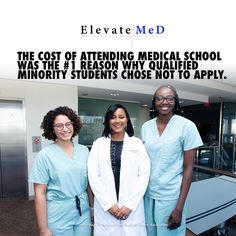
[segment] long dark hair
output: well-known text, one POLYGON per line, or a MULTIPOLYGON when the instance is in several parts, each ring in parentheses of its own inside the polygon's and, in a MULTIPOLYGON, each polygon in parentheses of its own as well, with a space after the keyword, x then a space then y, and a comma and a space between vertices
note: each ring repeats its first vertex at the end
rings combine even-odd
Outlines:
POLYGON ((180 105, 179 98, 179 97, 176 90, 173 86, 169 85, 163 85, 159 87, 156 91, 153 96, 152 103, 152 107, 155 113, 155 116, 158 116, 159 114, 158 110, 156 109, 155 102, 155 95, 157 91, 163 88, 169 88, 174 93, 175 101, 175 105, 173 109, 173 114, 175 114, 183 116, 183 111, 180 105))
POLYGON ((132 125, 128 112, 124 106, 120 104, 115 104, 110 106, 109 106, 105 114, 104 119, 103 126, 104 124, 104 129, 102 135, 103 136, 108 137, 111 133, 110 127, 109 126, 109 122, 113 115, 116 111, 119 107, 120 108, 124 110, 128 121, 127 124, 127 129, 126 131, 129 136, 132 137, 134 134, 133 126, 132 125))

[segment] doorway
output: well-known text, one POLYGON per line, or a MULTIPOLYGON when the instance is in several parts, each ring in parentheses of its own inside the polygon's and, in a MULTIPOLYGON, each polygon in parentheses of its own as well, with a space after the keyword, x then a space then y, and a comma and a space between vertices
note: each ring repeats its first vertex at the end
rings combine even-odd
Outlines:
POLYGON ((0 198, 13 197, 27 197, 27 179, 26 148, 26 144, 25 139, 26 135, 25 120, 23 105, 23 101, 9 100, 4 100, 0 99, 0 198))

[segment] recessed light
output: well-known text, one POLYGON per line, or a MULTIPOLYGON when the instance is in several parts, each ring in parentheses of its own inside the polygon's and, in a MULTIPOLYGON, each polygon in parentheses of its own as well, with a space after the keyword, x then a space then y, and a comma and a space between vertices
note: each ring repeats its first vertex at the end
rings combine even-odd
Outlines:
POLYGON ((119 93, 117 92, 113 92, 109 94, 112 96, 119 96, 119 93))

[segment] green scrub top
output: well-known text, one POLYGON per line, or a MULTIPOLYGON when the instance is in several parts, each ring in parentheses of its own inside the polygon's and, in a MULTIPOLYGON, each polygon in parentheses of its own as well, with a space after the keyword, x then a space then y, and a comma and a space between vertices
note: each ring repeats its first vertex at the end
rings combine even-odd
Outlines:
POLYGON ((85 146, 78 144, 74 144, 74 150, 72 158, 68 157, 66 153, 58 145, 53 143, 49 145, 40 151, 33 166, 30 176, 29 181, 34 183, 45 184, 47 185, 47 190, 46 197, 47 201, 56 200, 64 200, 68 199, 75 198, 75 195, 79 195, 86 191, 88 183, 87 174, 87 164, 88 150, 85 146))
POLYGON ((163 133, 160 136, 157 127, 156 120, 158 117, 144 123, 142 127, 142 139, 150 158, 151 164, 151 172, 148 187, 146 193, 147 196, 153 199, 166 200, 174 200, 179 198, 183 172, 183 165, 184 151, 196 148, 203 144, 197 128, 193 122, 179 115, 173 115, 169 121, 163 133))

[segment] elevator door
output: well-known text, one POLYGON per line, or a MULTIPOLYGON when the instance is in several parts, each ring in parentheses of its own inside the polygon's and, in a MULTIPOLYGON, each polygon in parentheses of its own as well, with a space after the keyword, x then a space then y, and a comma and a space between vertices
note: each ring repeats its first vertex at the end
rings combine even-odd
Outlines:
POLYGON ((26 197, 27 189, 26 173, 27 167, 26 169, 25 138, 26 133, 25 130, 25 121, 22 101, 15 101, 1 100, 0 98, 0 198, 11 197, 26 197))

